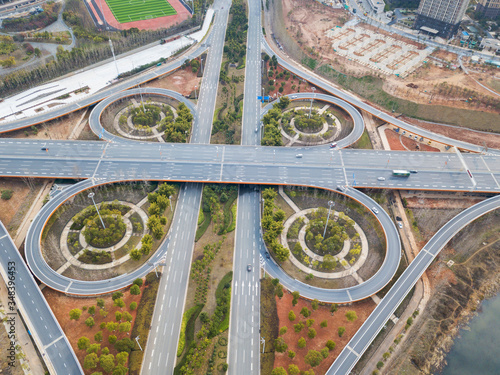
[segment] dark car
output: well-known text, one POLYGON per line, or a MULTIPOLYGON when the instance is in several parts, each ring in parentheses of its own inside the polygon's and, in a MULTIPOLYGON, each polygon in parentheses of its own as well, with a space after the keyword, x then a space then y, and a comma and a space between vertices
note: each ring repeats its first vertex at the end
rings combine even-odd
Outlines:
POLYGON ((47 147, 42 147, 41 150, 43 151, 47 151, 50 149, 47 147))
POLYGON ((247 271, 250 272, 252 271, 252 267, 249 263, 247 266, 247 271))

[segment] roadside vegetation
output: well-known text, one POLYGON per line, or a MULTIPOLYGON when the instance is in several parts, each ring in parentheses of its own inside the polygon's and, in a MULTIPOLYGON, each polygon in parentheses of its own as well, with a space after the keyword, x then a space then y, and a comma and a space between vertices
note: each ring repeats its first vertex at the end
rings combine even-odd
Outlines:
POLYGON ((198 0, 198 8, 195 4, 195 9, 199 9, 200 14, 168 29, 150 30, 140 30, 135 28, 119 31, 98 31, 93 22, 84 3, 78 0, 67 0, 63 15, 64 22, 72 29, 76 39, 76 47, 69 51, 59 48, 55 59, 49 58, 47 63, 33 68, 19 70, 6 75, 0 82, 0 96, 3 97, 26 89, 69 72, 77 70, 108 58, 112 57, 108 41, 112 41, 115 53, 117 55, 158 40, 190 29, 200 24, 204 13, 200 12, 205 9, 206 3, 198 0))
POLYGON ((44 28, 49 25, 55 22, 57 19, 59 11, 61 8, 61 2, 49 1, 41 5, 43 12, 31 15, 29 17, 7 18, 2 21, 2 27, 5 31, 10 32, 17 32, 33 30, 44 28))
POLYGON ((222 64, 220 72, 218 92, 213 124, 211 142, 214 143, 239 144, 241 137, 241 128, 245 71, 246 41, 247 37, 248 19, 246 15, 246 3, 242 0, 234 0, 231 7, 229 22, 227 27, 222 64))
POLYGON ((234 245, 234 234, 236 215, 236 207, 237 187, 233 185, 223 185, 216 184, 204 186, 203 195, 198 222, 198 228, 184 313, 181 328, 177 353, 178 360, 173 374, 221 374, 227 371, 227 352, 232 274, 232 264, 234 245))
POLYGON ((132 286, 124 290, 115 292, 109 295, 96 298, 79 298, 63 296, 59 293, 54 291, 47 291, 45 294, 68 338, 82 366, 87 373, 99 373, 119 375, 138 375, 142 360, 143 352, 137 344, 135 338, 138 337, 139 343, 144 350, 149 332, 159 281, 155 273, 150 273, 144 279, 139 278, 134 281, 132 286))
POLYGON ((278 237, 279 237, 283 230, 283 223, 286 218, 286 213, 282 210, 277 208, 275 201, 277 194, 276 189, 268 188, 261 193, 264 200, 264 206, 262 220, 262 227, 264 231, 263 238, 268 248, 275 256, 279 262, 283 262, 287 260, 289 256, 289 250, 279 243, 278 237))

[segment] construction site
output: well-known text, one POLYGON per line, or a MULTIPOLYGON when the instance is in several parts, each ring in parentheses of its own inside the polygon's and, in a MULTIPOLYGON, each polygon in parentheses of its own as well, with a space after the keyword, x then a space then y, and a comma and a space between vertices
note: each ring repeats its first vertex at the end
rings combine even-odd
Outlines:
POLYGON ((333 49, 336 53, 349 59, 354 60, 367 67, 388 75, 395 75, 399 77, 405 77, 412 73, 425 62, 429 55, 433 52, 433 48, 421 48, 387 36, 383 36, 372 32, 357 24, 356 27, 348 26, 336 27, 326 31, 326 36, 331 39, 333 49))

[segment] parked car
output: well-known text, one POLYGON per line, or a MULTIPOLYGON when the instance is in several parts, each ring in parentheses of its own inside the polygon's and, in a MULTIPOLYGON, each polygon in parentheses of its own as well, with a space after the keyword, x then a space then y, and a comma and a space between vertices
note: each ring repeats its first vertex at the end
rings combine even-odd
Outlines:
POLYGON ((397 223, 399 228, 402 229, 403 228, 403 224, 400 222, 397 223))

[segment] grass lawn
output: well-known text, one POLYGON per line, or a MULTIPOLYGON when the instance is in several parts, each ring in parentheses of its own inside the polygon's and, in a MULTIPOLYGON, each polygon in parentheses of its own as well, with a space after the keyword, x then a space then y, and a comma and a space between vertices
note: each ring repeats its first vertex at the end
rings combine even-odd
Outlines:
POLYGON ((144 20, 168 16, 177 14, 176 10, 165 0, 105 0, 117 21, 121 23, 144 20))

